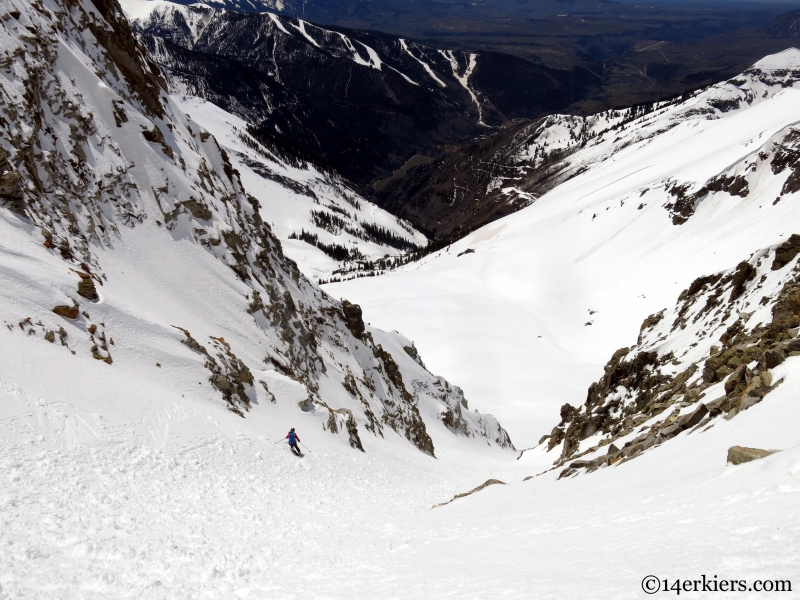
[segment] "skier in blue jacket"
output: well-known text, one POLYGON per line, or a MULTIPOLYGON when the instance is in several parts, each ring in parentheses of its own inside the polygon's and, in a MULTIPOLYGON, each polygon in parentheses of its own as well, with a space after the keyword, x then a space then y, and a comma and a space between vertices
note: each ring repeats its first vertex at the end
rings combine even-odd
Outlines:
POLYGON ((288 439, 290 447, 294 453, 298 456, 302 456, 301 452, 297 445, 300 440, 299 436, 295 432, 295 428, 291 428, 290 432, 287 435, 285 439, 288 439))

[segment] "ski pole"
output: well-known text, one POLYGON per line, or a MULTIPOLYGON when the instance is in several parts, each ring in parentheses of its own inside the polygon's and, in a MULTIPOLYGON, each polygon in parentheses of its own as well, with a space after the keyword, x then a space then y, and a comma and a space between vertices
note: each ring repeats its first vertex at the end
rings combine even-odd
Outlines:
POLYGON ((310 454, 311 452, 302 442, 299 442, 310 454))

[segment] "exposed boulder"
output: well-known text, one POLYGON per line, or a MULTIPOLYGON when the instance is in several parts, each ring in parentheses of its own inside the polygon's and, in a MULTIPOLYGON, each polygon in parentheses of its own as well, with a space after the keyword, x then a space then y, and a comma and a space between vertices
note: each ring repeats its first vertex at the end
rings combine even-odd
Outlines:
POLYGON ((67 319, 73 320, 78 318, 79 312, 79 307, 76 303, 74 306, 70 307, 71 306, 61 305, 57 306, 52 309, 54 313, 67 319))
POLYGON ((767 369, 771 369, 776 367, 784 362, 786 358, 785 352, 780 348, 772 348, 765 351, 762 359, 767 369))
POLYGON ((738 446, 734 446, 729 449, 727 455, 727 462, 736 465, 764 458, 776 452, 777 451, 772 451, 746 447, 738 446))
POLYGON ((738 265, 732 281, 732 288, 730 297, 730 301, 737 299, 744 292, 746 282, 755 278, 756 270, 749 262, 743 261, 738 265))
POLYGON ((697 425, 709 414, 709 411, 705 404, 701 403, 696 410, 690 414, 682 424, 682 429, 688 429, 697 425))

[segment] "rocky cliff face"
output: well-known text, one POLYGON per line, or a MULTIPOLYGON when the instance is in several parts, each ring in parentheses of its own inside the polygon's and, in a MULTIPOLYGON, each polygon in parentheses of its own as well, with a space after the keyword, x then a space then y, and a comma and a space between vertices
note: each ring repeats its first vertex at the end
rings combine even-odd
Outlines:
POLYGON ((433 48, 389 35, 320 27, 300 19, 272 14, 245 14, 199 6, 185 7, 161 2, 143 16, 135 0, 129 0, 131 14, 139 15, 136 25, 151 56, 163 69, 172 90, 201 96, 244 119, 286 137, 324 159, 349 178, 363 185, 392 173, 415 154, 439 155, 442 145, 484 133, 517 117, 530 117, 566 106, 576 99, 571 75, 504 55, 433 48))
MULTIPOLYGON (((27 259, 3 265, 3 277, 15 283, 3 292, 2 302, 19 327, 8 325, 8 335, 26 335, 21 344, 60 342, 74 356, 86 353, 133 378, 145 376, 133 367, 165 344, 175 353, 174 364, 156 364, 179 372, 202 372, 222 403, 242 417, 257 404, 266 410, 271 402, 287 402, 302 389, 300 408, 355 448, 363 449, 364 435, 395 431, 428 455, 435 452, 429 429, 451 424, 463 397, 438 390, 444 384, 411 359, 402 369, 388 349, 390 333, 381 346, 369 333, 350 325, 341 305, 303 277, 259 214, 257 199, 246 192, 226 153, 203 127, 188 117, 167 95, 159 73, 140 48, 115 0, 46 0, 32 4, 19 2, 0 18, 3 57, 0 72, 2 78, 0 156, 2 163, 0 224, 16 255, 27 259), (218 274, 211 283, 175 266, 188 257, 218 274), (208 298, 226 298, 199 314, 195 307, 208 298), (138 255, 152 249, 157 259, 138 255), (134 357, 119 364, 114 355, 134 357), (131 326, 114 325, 130 319, 131 326)), ((493 419, 472 414, 465 424, 450 429, 510 448, 511 443, 493 419)))
POLYGON ((592 470, 630 460, 684 432, 699 434, 713 426, 717 418, 731 419, 760 402, 769 402, 770 392, 781 384, 783 376, 777 368, 790 356, 800 355, 800 268, 796 259, 800 249, 800 236, 794 234, 779 246, 760 250, 730 270, 698 278, 679 297, 675 306, 648 317, 642 324, 638 341, 630 347, 617 350, 609 361, 601 378, 590 386, 585 404, 577 408, 565 403, 561 410, 561 421, 544 440, 550 451, 558 451, 557 466, 564 466, 564 477, 583 469, 592 470))

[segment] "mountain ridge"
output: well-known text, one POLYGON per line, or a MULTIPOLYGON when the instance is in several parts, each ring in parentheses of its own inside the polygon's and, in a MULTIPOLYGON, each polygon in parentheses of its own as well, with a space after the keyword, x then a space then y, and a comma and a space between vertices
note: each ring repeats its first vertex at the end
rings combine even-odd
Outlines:
POLYGON ((261 216, 258 199, 248 193, 224 148, 202 125, 188 117, 160 85, 138 85, 158 80, 114 0, 49 1, 37 9, 25 6, 0 24, 3 43, 15 53, 3 71, 3 142, 5 202, 0 225, 14 246, 4 253, 3 278, 14 283, 0 295, 10 321, 3 344, 16 344, 34 366, 41 351, 57 373, 64 361, 78 371, 102 366, 139 385, 117 390, 107 375, 88 398, 72 399, 78 408, 102 395, 129 400, 129 410, 146 414, 148 404, 136 400, 136 388, 153 378, 164 388, 157 402, 208 403, 242 417, 265 410, 298 411, 298 415, 358 451, 395 433, 420 452, 434 457, 433 433, 513 447, 506 433, 494 419, 468 410, 460 389, 431 374, 410 355, 413 342, 366 326, 351 326, 342 303, 326 295, 299 271, 261 216), (47 350, 60 350, 60 359, 47 350))
POLYGON ((325 27, 273 13, 245 14, 196 6, 185 7, 165 2, 126 1, 125 5, 151 54, 168 76, 172 91, 201 96, 249 122, 278 132, 331 163, 347 177, 362 185, 390 174, 414 154, 439 153, 442 145, 477 135, 520 116, 533 116, 572 103, 589 89, 590 82, 565 71, 550 69, 511 56, 431 47, 386 34, 325 27), (330 108, 336 106, 335 120, 330 108))

